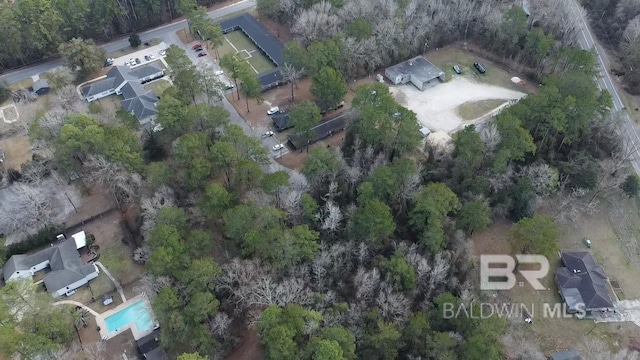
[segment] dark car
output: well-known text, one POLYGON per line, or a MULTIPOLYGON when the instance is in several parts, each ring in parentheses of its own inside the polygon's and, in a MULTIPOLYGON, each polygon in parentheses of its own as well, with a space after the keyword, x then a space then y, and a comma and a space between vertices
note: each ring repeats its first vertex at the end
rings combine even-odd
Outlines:
POLYGON ((195 49, 196 52, 200 52, 204 50, 204 49, 200 47, 200 48, 195 49))
POLYGON ((454 72, 457 74, 461 74, 462 72, 459 66, 458 65, 454 65, 453 68, 454 72))
POLYGON ((136 64, 141 64, 141 60, 138 58, 135 59, 136 64))
POLYGON ((203 57, 207 55, 208 54, 204 52, 200 52, 198 55, 198 57, 203 57))
POLYGON ((486 70, 483 65, 478 62, 474 62, 474 67, 482 74, 483 74, 487 71, 486 70))

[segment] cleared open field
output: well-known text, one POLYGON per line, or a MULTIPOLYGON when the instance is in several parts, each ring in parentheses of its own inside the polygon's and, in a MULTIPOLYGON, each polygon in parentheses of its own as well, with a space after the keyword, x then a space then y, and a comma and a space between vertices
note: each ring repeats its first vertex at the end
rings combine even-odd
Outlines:
MULTIPOLYGON (((526 285, 507 291, 498 291, 495 298, 491 298, 491 302, 495 301, 522 304, 529 310, 534 310, 533 324, 527 324, 521 319, 516 319, 510 323, 509 333, 524 338, 534 343, 547 355, 553 352, 575 347, 587 339, 603 340, 612 350, 626 347, 630 340, 640 333, 640 327, 630 322, 596 323, 586 319, 580 320, 573 317, 564 318, 544 316, 545 303, 552 307, 558 303, 562 303, 553 275, 560 263, 559 258, 550 259, 550 272, 541 282, 547 289, 538 291, 531 288, 524 279, 518 277, 517 284, 521 281, 526 285)), ((625 199, 612 204, 602 204, 596 214, 579 219, 568 225, 560 225, 559 247, 561 251, 589 251, 604 269, 609 279, 618 282, 622 290, 622 296, 626 299, 640 299, 640 284, 637 280, 640 276, 640 264, 637 253, 632 256, 632 262, 626 254, 629 248, 627 241, 637 242, 640 223, 639 208, 634 199, 625 199), (592 248, 588 250, 583 242, 586 237, 592 241, 592 248), (624 214, 622 218, 618 217, 619 213, 624 214), (625 227, 630 231, 621 231, 625 227)), ((476 255, 487 254, 510 254, 511 250, 507 235, 511 223, 505 220, 495 224, 482 234, 474 234, 472 241, 476 255)))
POLYGON ((463 104, 458 107, 458 113, 460 117, 464 120, 473 120, 478 118, 484 115, 497 108, 506 102, 504 100, 496 99, 490 99, 488 100, 483 100, 467 102, 463 104))
POLYGON ((262 73, 276 67, 266 56, 265 57, 249 38, 240 31, 234 31, 224 35, 224 40, 223 45, 218 48, 220 56, 230 53, 238 54, 241 58, 246 60, 252 68, 257 74, 262 73))

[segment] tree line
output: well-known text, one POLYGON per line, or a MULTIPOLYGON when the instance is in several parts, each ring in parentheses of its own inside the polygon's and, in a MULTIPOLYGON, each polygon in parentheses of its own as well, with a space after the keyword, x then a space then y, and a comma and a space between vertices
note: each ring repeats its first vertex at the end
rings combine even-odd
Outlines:
POLYGON ((59 45, 74 38, 92 39, 96 42, 106 41, 121 36, 160 25, 188 13, 199 5, 207 7, 217 3, 212 0, 195 1, 195 0, 109 0, 102 1, 84 0, 75 1, 61 0, 26 0, 0 4, 0 30, 5 34, 0 41, 0 70, 8 69, 28 64, 57 54, 59 45))

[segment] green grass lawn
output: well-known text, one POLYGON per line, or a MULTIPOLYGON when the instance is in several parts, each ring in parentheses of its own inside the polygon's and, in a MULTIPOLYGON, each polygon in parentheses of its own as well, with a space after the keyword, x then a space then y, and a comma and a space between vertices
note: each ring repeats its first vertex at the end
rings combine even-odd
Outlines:
POLYGON ((458 112, 460 116, 463 120, 473 120, 478 118, 486 114, 495 109, 507 101, 503 100, 497 99, 490 99, 488 100, 483 100, 471 102, 467 102, 463 104, 458 107, 458 112))
POLYGON ((262 54, 246 35, 240 31, 234 31, 225 35, 225 41, 223 41, 223 45, 218 48, 220 56, 230 53, 239 53, 239 56, 247 61, 257 73, 261 73, 273 69, 275 66, 267 57, 262 54), (247 51, 251 56, 247 58, 247 51))
POLYGON ((145 87, 146 90, 152 90, 157 94, 155 95, 161 96, 165 90, 172 86, 171 85, 168 81, 163 79, 160 79, 153 82, 146 84, 145 87))
POLYGON ((446 73, 445 82, 456 76, 462 76, 473 79, 477 81, 507 88, 517 91, 526 92, 527 90, 523 87, 513 83, 510 79, 514 76, 519 76, 510 73, 484 59, 476 57, 471 53, 462 49, 453 47, 430 52, 424 57, 446 73), (476 61, 482 63, 487 70, 485 74, 479 74, 472 64, 476 61), (455 74, 452 68, 454 65, 458 65, 462 71, 461 75, 455 74))
POLYGON ((13 91, 16 91, 27 88, 33 85, 33 79, 29 77, 21 80, 20 81, 9 84, 9 89, 13 91))

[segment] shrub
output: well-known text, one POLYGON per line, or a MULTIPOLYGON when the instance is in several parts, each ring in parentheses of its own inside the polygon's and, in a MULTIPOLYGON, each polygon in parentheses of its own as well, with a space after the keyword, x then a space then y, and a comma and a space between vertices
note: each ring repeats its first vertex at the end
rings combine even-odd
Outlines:
POLYGON ((7 259, 16 254, 23 254, 32 251, 48 243, 52 243, 56 240, 56 236, 60 234, 64 231, 64 227, 59 224, 53 224, 42 229, 34 235, 30 236, 25 240, 21 242, 12 244, 7 247, 6 258, 7 259))

